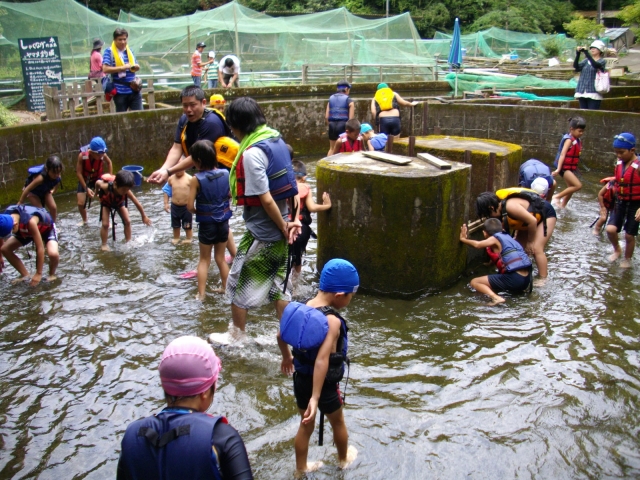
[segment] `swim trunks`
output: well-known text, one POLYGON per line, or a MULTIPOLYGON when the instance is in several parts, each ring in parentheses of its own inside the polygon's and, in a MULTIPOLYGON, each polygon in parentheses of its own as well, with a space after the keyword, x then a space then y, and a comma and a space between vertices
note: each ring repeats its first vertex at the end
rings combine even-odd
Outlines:
MULTIPOLYGON (((318 402, 318 408, 324 414, 329 414, 333 413, 341 408, 343 404, 342 400, 342 396, 339 389, 339 383, 330 384, 325 382, 322 387, 321 393, 318 402)), ((293 377, 294 387, 294 394, 298 408, 302 410, 306 410, 313 391, 313 375, 306 375, 295 372, 293 377)))
POLYGON ((291 246, 292 252, 291 266, 298 266, 302 265, 302 257, 306 250, 307 244, 311 236, 311 227, 303 223, 300 235, 299 235, 291 246))
POLYGON ((608 225, 614 225, 618 233, 622 230, 624 224, 624 231, 631 236, 637 236, 639 231, 640 224, 635 219, 636 213, 640 207, 640 201, 622 201, 617 202, 609 217, 608 225))
POLYGON ((178 229, 182 227, 185 230, 192 230, 192 213, 188 211, 187 206, 185 205, 177 205, 171 202, 171 225, 173 229, 178 229))
POLYGON ((328 134, 329 140, 334 141, 338 139, 339 135, 346 131, 346 120, 344 121, 329 121, 328 126, 328 134))
POLYGON ((387 117, 379 117, 379 131, 384 134, 398 136, 401 132, 401 124, 400 117, 394 117, 391 116, 387 117))
POLYGON ((528 276, 523 276, 516 272, 512 272, 510 273, 489 275, 488 277, 491 288, 495 293, 503 292, 520 293, 525 292, 529 287, 532 280, 531 271, 528 276))

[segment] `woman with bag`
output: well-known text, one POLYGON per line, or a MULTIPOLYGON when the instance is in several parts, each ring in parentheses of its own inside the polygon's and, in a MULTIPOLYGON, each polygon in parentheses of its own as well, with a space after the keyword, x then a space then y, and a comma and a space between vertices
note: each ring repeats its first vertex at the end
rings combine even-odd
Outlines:
POLYGON ((601 40, 595 40, 590 46, 589 51, 584 47, 577 47, 575 60, 573 65, 576 72, 580 72, 580 76, 574 97, 578 99, 581 109, 586 109, 599 110, 602 99, 601 93, 608 93, 608 73, 606 73, 606 62, 603 57, 605 46, 601 40), (580 52, 584 52, 586 59, 579 62, 580 52), (606 81, 604 83, 602 76, 607 76, 606 81))

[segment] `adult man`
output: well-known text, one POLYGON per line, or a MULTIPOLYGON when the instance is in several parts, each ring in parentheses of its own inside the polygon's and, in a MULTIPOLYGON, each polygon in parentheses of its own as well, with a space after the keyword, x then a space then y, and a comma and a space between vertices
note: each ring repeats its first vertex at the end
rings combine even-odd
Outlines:
POLYGON ((113 43, 104 52, 102 69, 104 73, 111 74, 112 81, 116 87, 117 94, 113 99, 115 103, 117 112, 125 112, 128 110, 134 111, 143 109, 139 83, 135 82, 136 78, 135 74, 140 68, 136 61, 134 56, 128 46, 128 31, 122 28, 117 28, 113 34, 113 43))
POLYGON ((242 238, 228 278, 226 293, 232 305, 232 319, 235 327, 244 332, 248 309, 255 308, 273 301, 278 319, 291 298, 291 284, 288 273, 287 264, 289 246, 300 232, 301 224, 298 216, 299 208, 299 198, 290 155, 286 145, 277 131, 268 127, 263 113, 256 101, 248 97, 240 97, 232 102, 227 109, 227 121, 234 134, 241 142, 239 151, 230 173, 230 187, 234 202, 244 207, 243 216, 247 229, 242 238), (292 216, 296 221, 289 221, 289 211, 294 212, 292 216), (274 175, 274 172, 287 172, 282 175, 274 175))
POLYGON ((340 80, 337 84, 337 92, 331 96, 327 105, 325 115, 325 119, 328 125, 328 134, 330 145, 328 156, 332 155, 335 144, 340 134, 345 133, 345 126, 346 122, 354 117, 354 102, 349 96, 351 85, 345 80, 340 80))
POLYGON ((203 42, 198 43, 195 51, 192 55, 191 60, 191 75, 193 80, 193 84, 198 87, 201 87, 202 67, 210 64, 214 61, 212 60, 202 63, 201 55, 206 46, 207 45, 203 42))
POLYGON ((220 61, 218 71, 218 75, 219 85, 223 88, 229 88, 232 86, 239 87, 240 60, 234 55, 225 55, 220 61))

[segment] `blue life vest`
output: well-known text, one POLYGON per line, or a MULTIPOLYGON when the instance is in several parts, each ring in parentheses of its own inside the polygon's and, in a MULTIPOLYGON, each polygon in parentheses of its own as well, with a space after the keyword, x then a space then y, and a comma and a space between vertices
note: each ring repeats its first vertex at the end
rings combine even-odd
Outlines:
MULTIPOLYGON (((281 200, 293 197, 298 194, 298 190, 292 165, 291 157, 285 143, 280 136, 277 136, 254 144, 248 148, 256 147, 262 150, 268 158, 268 164, 266 172, 268 177, 270 194, 275 201, 281 200)), ((245 176, 242 156, 236 168, 237 182, 237 204, 243 206, 262 206, 258 196, 249 196, 245 195, 245 176)))
POLYGON ((494 235, 500 242, 502 248, 500 254, 504 268, 506 273, 514 272, 518 270, 531 268, 532 264, 528 256, 520 244, 509 235, 505 233, 496 233, 494 235))
POLYGON ((168 408, 156 415, 135 421, 128 426, 121 444, 121 454, 118 466, 117 479, 147 480, 200 479, 222 479, 216 454, 213 448, 213 429, 220 420, 227 424, 226 418, 219 416, 214 417, 205 413, 195 412, 181 408, 168 408))
POLYGON ((339 92, 331 96, 329 100, 329 114, 328 121, 347 121, 349 118, 349 102, 350 98, 346 93, 339 92))
POLYGON ((196 221, 201 223, 222 222, 227 220, 233 215, 230 208, 229 197, 230 190, 229 183, 229 171, 222 169, 214 169, 216 170, 203 171, 196 173, 195 176, 198 180, 200 185, 199 191, 196 197, 196 221))
POLYGON ((30 192, 42 198, 61 182, 61 178, 51 179, 46 172, 44 163, 39 165, 33 166, 28 168, 28 176, 25 182, 24 187, 28 186, 31 183, 41 174, 43 177, 43 182, 30 192))
POLYGON ((47 234, 53 227, 53 223, 52 218, 45 208, 40 208, 27 205, 12 205, 6 209, 5 214, 19 214, 19 226, 18 233, 23 238, 31 238, 32 236, 29 232, 28 225, 32 217, 35 216, 39 217, 38 229, 41 234, 47 234))
POLYGON ((384 133, 380 133, 370 138, 369 143, 373 146, 375 151, 384 151, 388 139, 386 134, 384 133))
POLYGON ((336 352, 330 354, 329 365, 325 383, 336 383, 340 381, 344 373, 344 362, 348 363, 348 338, 347 334, 348 330, 345 319, 329 306, 314 308, 298 302, 290 302, 284 310, 280 323, 280 335, 282 340, 293 347, 292 352, 294 359, 294 365, 296 372, 306 375, 313 375, 314 367, 319 350, 327 335, 329 327, 326 315, 334 315, 341 320, 341 329, 337 344, 336 352))
POLYGON ((551 183, 553 182, 550 168, 542 162, 536 159, 530 159, 522 164, 519 171, 519 185, 526 188, 531 188, 531 183, 537 178, 541 177, 548 181, 551 179, 551 183))

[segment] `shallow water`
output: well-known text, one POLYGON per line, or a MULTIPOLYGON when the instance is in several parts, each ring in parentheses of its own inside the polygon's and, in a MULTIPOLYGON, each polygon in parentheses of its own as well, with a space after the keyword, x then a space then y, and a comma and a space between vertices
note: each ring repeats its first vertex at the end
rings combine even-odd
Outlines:
MULTIPOLYGON (((550 280, 528 296, 509 297, 505 306, 486 307, 486 299, 469 291, 467 276, 442 293, 411 301, 393 300, 357 295, 345 312, 351 327, 351 367, 345 414, 351 442, 360 452, 352 468, 338 473, 329 427, 325 425, 325 446, 319 448, 314 434, 309 459, 325 461, 325 467, 309 478, 379 479, 468 478, 623 478, 640 477, 639 428, 639 263, 626 272, 605 260, 611 249, 605 239, 591 236, 588 226, 597 216, 595 176, 586 175, 584 188, 561 214, 548 249, 550 280)), ((121 437, 128 423, 162 407, 157 365, 167 342, 183 334, 205 335, 226 331, 231 311, 219 296, 210 295, 203 304, 194 300, 196 280, 179 280, 178 274, 196 267, 197 244, 172 246, 169 216, 163 211, 161 190, 147 186, 137 193, 155 227, 144 227, 132 206, 134 242, 125 246, 120 225, 114 252, 101 253, 95 206, 90 211, 90 227, 79 228, 74 195, 58 195, 61 235, 60 280, 34 288, 9 284, 16 272, 9 266, 0 279, 0 478, 114 478, 121 437)), ((294 466, 293 441, 298 421, 291 380, 279 374, 280 357, 275 340, 277 322, 270 307, 251 312, 248 331, 252 341, 243 348, 218 348, 224 366, 211 412, 224 414, 245 440, 257 479, 291 478, 294 466)), ((298 297, 310 296, 315 284, 315 242, 311 241, 298 297)), ((230 223, 238 240, 244 227, 238 211, 230 223)), ((210 284, 218 282, 217 270, 212 265, 210 284)))

